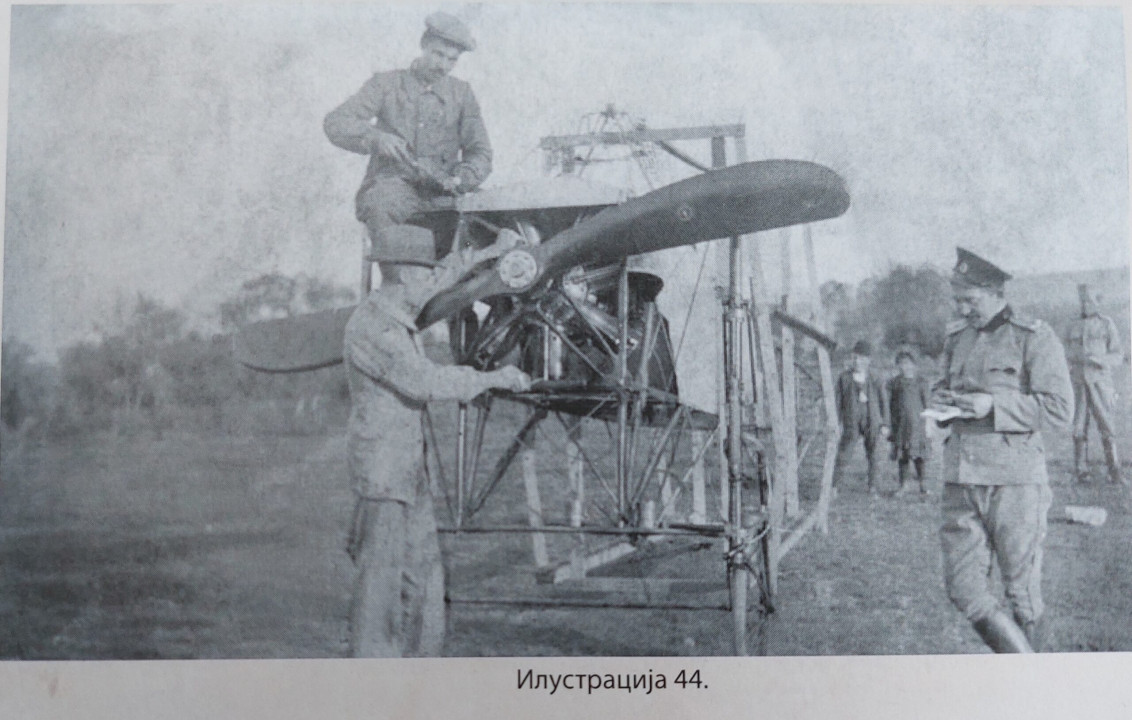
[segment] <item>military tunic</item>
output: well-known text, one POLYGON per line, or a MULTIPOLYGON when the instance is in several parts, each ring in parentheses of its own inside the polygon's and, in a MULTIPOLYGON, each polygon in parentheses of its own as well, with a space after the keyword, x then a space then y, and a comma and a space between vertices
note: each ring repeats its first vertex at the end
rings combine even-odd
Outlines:
POLYGON ((1018 317, 1008 306, 981 329, 962 322, 950 326, 944 354, 945 374, 937 387, 961 393, 987 393, 993 397, 993 408, 986 418, 954 421, 943 449, 944 494, 941 534, 947 590, 954 604, 973 622, 990 617, 999 607, 987 584, 993 557, 997 559, 1013 614, 1021 623, 1035 621, 1043 612, 1040 588, 1042 545, 1046 532, 1046 516, 1051 500, 1041 430, 1068 427, 1073 395, 1064 352, 1053 330, 1044 322, 1018 317))

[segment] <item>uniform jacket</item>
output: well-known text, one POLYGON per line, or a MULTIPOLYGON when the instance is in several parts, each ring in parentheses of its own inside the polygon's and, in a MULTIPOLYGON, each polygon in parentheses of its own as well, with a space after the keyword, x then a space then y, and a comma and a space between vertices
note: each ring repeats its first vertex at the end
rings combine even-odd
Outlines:
POLYGON ((1110 317, 1097 314, 1077 319, 1070 327, 1068 337, 1067 352, 1073 378, 1076 383, 1093 382, 1098 380, 1111 381, 1111 371, 1123 362, 1123 358, 1119 333, 1115 323, 1110 317))
POLYGON ((411 69, 377 73, 355 94, 326 116, 323 129, 333 144, 352 152, 371 155, 360 193, 365 191, 378 175, 391 175, 413 180, 414 174, 395 161, 376 153, 378 132, 392 133, 403 138, 420 164, 434 171, 437 176, 459 175, 462 190, 476 189, 491 172, 492 151, 477 101, 468 83, 449 76, 427 86, 411 69))
MULTIPOLYGON (((868 403, 868 427, 870 436, 874 438, 878 437, 882 426, 890 425, 887 394, 883 382, 870 372, 867 376, 865 386, 868 403)), ((842 428, 852 427, 857 423, 858 413, 858 389, 853 377, 853 369, 847 369, 838 378, 836 389, 836 396, 839 420, 842 428)))
POLYGON ((352 401, 347 440, 348 461, 356 492, 369 499, 396 500, 411 504, 423 474, 425 460, 422 415, 428 401, 445 399, 470 400, 486 389, 485 375, 467 367, 443 366, 430 361, 419 349, 415 340, 412 321, 400 303, 403 291, 400 286, 390 286, 374 292, 361 304, 347 323, 344 348, 352 401))
POLYGON ((898 374, 889 381, 888 390, 890 401, 890 411, 892 438, 896 450, 909 450, 914 457, 926 457, 929 451, 929 445, 926 434, 924 421, 919 414, 926 408, 930 400, 930 391, 928 382, 922 377, 906 378, 898 374))
POLYGON ((1073 393, 1064 351, 1053 330, 1044 321, 1016 316, 1008 306, 980 330, 963 321, 950 324, 944 350, 944 376, 937 386, 957 392, 979 392, 993 395, 993 408, 989 416, 976 420, 956 420, 951 425, 952 432, 944 443, 944 481, 950 483, 985 485, 1040 484, 1048 481, 1041 429, 1065 429, 1072 419, 1073 393))

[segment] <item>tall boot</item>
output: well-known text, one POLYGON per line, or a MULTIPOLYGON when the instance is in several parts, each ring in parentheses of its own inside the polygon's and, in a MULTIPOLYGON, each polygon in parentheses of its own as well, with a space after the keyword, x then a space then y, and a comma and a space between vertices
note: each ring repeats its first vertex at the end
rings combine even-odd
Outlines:
POLYGON ((1110 436, 1102 439, 1108 473, 1109 482, 1117 484, 1124 484, 1125 480, 1122 476, 1117 452, 1114 441, 1110 436))
POLYGON ((1088 471, 1086 462, 1087 456, 1087 438, 1078 438, 1074 437, 1074 476, 1080 482, 1088 482, 1088 471))
POLYGON ((975 629, 988 647, 997 653, 1033 653, 1034 651, 1025 633, 1010 616, 1000 610, 990 616, 972 623, 975 629))
POLYGON ((909 467, 909 460, 902 457, 898 462, 898 477, 899 485, 896 491, 896 494, 901 494, 905 492, 908 479, 909 467))
POLYGON ((916 457, 913 461, 916 476, 918 481, 920 493, 923 494, 927 494, 928 492, 925 480, 925 460, 921 457, 916 457))
POLYGON ((1034 652, 1039 653, 1043 651, 1044 643, 1044 636, 1045 624, 1041 618, 1033 620, 1023 620, 1016 613, 1014 617, 1016 623, 1022 630, 1034 652))

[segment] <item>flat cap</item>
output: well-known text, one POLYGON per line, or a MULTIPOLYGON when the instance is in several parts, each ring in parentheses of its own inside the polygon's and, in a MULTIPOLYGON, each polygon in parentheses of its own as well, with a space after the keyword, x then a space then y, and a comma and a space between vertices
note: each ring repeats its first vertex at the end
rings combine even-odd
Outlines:
POLYGON ((460 48, 464 51, 471 51, 475 49, 476 45, 475 41, 466 25, 456 17, 444 12, 434 12, 425 18, 426 34, 432 34, 460 48))
POLYGON ((872 346, 867 340, 858 340, 852 348, 852 354, 862 356, 872 356, 872 346))
POLYGON ((995 265, 964 248, 957 247, 957 263, 953 272, 952 283, 963 286, 993 289, 1000 289, 1013 277, 995 265))

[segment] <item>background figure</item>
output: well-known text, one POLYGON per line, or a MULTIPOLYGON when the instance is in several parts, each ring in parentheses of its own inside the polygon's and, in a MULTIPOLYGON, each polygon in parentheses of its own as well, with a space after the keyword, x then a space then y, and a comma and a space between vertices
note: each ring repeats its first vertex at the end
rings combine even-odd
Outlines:
POLYGON ((867 464, 867 486, 870 494, 877 492, 879 468, 876 448, 882 440, 888 436, 889 427, 887 398, 883 382, 870 372, 872 346, 862 339, 853 346, 852 365, 838 377, 836 395, 839 420, 842 429, 833 476, 833 487, 837 488, 852 454, 855 441, 859 438, 863 439, 867 464))
POLYGON ((1113 370, 1122 364, 1123 358, 1117 327, 1112 319, 1099 313, 1100 296, 1083 283, 1078 288, 1081 306, 1081 316, 1070 326, 1067 347, 1075 400, 1074 422, 1073 426, 1075 475, 1080 482, 1088 482, 1087 454, 1088 432, 1091 417, 1094 421, 1100 433, 1105 456, 1109 481, 1115 483, 1125 482, 1121 472, 1119 459, 1115 444, 1114 414, 1116 395, 1113 380, 1113 370))
POLYGON ((888 391, 890 402, 892 457, 898 462, 899 492, 906 490, 910 465, 914 468, 921 494, 927 494, 924 472, 926 459, 929 455, 930 447, 925 428, 925 420, 919 416, 926 408, 930 400, 930 390, 925 379, 918 376, 916 363, 912 352, 903 349, 895 356, 899 373, 890 380, 888 391))

